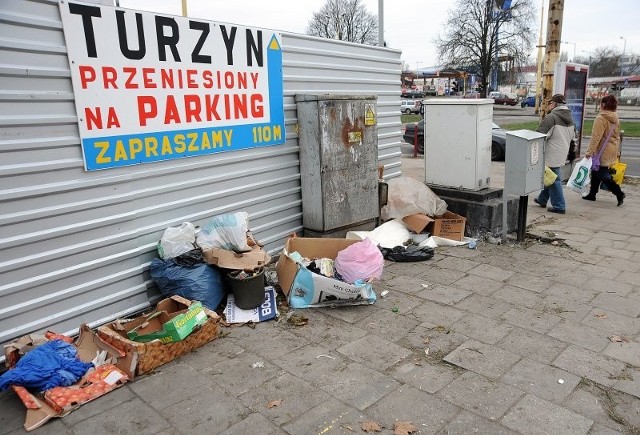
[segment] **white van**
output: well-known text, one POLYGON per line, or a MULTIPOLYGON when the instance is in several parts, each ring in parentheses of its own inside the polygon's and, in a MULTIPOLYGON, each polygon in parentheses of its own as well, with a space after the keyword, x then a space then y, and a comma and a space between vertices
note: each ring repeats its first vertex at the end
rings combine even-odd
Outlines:
POLYGON ((400 109, 401 113, 407 114, 411 114, 412 113, 416 114, 420 112, 421 100, 413 100, 409 99, 411 100, 402 100, 401 103, 400 109))

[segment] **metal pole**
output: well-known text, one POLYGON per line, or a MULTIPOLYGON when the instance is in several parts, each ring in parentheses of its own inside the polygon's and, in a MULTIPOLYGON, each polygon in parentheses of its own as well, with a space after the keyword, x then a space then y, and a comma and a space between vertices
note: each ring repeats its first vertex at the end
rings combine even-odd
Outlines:
POLYGON ((623 65, 626 48, 626 38, 621 36, 621 37, 619 38, 624 40, 623 51, 622 56, 620 62, 620 75, 622 78, 623 74, 624 64, 623 65))
POLYGON ((539 112, 541 120, 546 114, 547 110, 547 103, 553 94, 554 70, 559 57, 561 36, 562 32, 562 24, 564 5, 564 0, 550 0, 548 10, 547 32, 546 45, 543 73, 543 90, 542 95, 543 99, 542 110, 539 112))
POLYGON ((182 0, 182 16, 185 17, 187 16, 187 0, 182 0))
POLYGON ((379 44, 380 48, 385 46, 384 41, 384 0, 378 0, 378 24, 379 30, 378 28, 379 38, 379 44))
POLYGON ((566 44, 572 44, 573 46, 573 57, 568 61, 573 62, 575 61, 576 49, 576 45, 578 44, 571 42, 565 41, 561 41, 561 43, 566 44))
POLYGON ((508 193, 505 185, 502 193, 503 197, 502 208, 502 243, 506 243, 507 239, 508 223, 508 193))
POLYGON ((542 0, 541 5, 540 27, 538 47, 537 62, 536 88, 535 97, 535 113, 538 114, 540 109, 539 105, 541 93, 541 77, 543 53, 542 51, 543 45, 544 4, 544 0, 542 0))
POLYGON ((493 60, 493 73, 491 76, 491 86, 495 92, 496 91, 498 90, 498 69, 500 64, 498 62, 498 50, 501 48, 498 44, 498 37, 499 29, 496 29, 496 46, 494 55, 493 60))
POLYGON ((518 223, 517 234, 517 240, 522 243, 525 239, 526 226, 527 216, 528 200, 528 196, 520 196, 519 199, 518 223))

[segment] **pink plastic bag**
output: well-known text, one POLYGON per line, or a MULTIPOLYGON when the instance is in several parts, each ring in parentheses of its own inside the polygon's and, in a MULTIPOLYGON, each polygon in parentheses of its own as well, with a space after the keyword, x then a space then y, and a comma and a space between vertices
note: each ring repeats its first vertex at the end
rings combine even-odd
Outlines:
POLYGON ((369 238, 365 238, 364 240, 353 244, 339 252, 336 257, 334 265, 336 270, 342 277, 344 281, 352 284, 359 280, 381 279, 384 263, 384 259, 380 250, 369 238))

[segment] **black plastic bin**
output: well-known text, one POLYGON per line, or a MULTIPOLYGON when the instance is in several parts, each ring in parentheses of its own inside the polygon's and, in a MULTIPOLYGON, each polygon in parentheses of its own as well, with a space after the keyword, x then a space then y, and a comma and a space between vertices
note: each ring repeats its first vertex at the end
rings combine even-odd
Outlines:
POLYGON ((234 297, 235 305, 240 308, 245 310, 257 308, 265 301, 265 286, 264 269, 261 268, 254 271, 249 272, 238 270, 226 274, 226 280, 234 297), (251 276, 246 276, 248 274, 251 276))

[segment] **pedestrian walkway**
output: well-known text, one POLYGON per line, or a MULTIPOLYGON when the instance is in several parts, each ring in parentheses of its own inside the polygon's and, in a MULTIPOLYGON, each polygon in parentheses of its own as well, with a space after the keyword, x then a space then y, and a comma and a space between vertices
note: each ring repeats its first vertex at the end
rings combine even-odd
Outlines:
MULTIPOLYGON (((157 434, 362 434, 361 424, 380 424, 382 434, 393 434, 395 423, 404 422, 421 434, 587 434, 640 433, 640 186, 624 185, 627 198, 620 208, 612 195, 601 191, 596 202, 587 202, 566 189, 567 214, 554 216, 530 201, 528 209, 528 232, 535 236, 522 243, 491 244, 480 241, 475 250, 464 247, 438 248, 433 259, 419 263, 386 263, 383 279, 374 286, 378 294, 385 290, 389 293, 370 306, 299 310, 295 314, 306 317, 309 323, 298 327, 286 320, 291 313, 283 312, 279 320, 241 327, 224 328, 221 337, 201 348, 37 430, 35 434, 93 434, 116 433, 157 434)), ((23 433, 24 408, 12 392, 0 394, 0 433, 23 433)))

